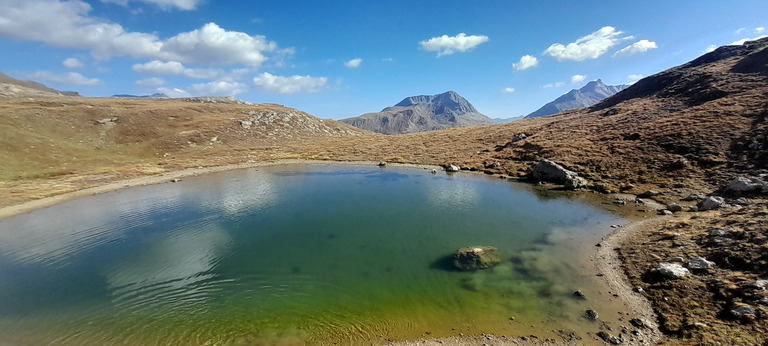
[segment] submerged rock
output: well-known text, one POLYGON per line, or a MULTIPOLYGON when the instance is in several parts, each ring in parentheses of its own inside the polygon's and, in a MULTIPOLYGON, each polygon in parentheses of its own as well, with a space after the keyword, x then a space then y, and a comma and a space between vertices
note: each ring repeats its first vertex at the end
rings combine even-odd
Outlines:
POLYGON ((492 246, 470 246, 461 248, 453 255, 453 262, 454 266, 462 270, 475 270, 488 268, 500 263, 501 257, 498 249, 492 246))
POLYGON ((584 317, 589 320, 592 321, 596 321, 599 317, 598 313, 594 310, 593 309, 589 309, 584 312, 584 317))
POLYGON ((447 172, 458 172, 460 169, 460 167, 450 164, 452 165, 446 165, 445 170, 447 172))

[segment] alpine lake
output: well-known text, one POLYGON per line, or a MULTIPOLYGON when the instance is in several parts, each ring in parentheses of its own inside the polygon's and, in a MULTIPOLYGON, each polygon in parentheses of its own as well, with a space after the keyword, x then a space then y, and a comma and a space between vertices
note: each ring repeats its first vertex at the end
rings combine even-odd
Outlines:
POLYGON ((477 174, 433 174, 422 168, 313 164, 299 164, 250 168, 186 178, 180 182, 134 187, 65 202, 48 208, 0 220, 0 344, 105 345, 109 344, 150 345, 185 344, 212 345, 375 344, 429 337, 488 334, 551 337, 561 330, 575 332, 587 343, 597 342, 586 335, 597 331, 600 323, 619 316, 619 309, 589 264, 588 256, 613 224, 625 224, 628 220, 581 195, 477 174), (451 256, 458 248, 485 244, 499 248, 503 261, 490 269, 461 272, 452 266, 451 256), (592 322, 583 317, 585 309, 599 310, 602 321, 592 322), (585 293, 587 299, 573 296, 577 289, 585 293))

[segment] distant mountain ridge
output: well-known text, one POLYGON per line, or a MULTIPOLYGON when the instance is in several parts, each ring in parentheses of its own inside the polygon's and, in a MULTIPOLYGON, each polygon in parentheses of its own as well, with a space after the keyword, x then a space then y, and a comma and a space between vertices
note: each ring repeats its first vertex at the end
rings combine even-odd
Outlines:
POLYGON ((16 79, 0 71, 0 96, 15 97, 44 96, 80 96, 78 92, 70 91, 60 91, 46 86, 40 83, 29 80, 24 81, 16 79))
POLYGON ((590 82, 580 89, 574 89, 569 92, 546 104, 537 110, 524 117, 526 118, 532 118, 556 114, 568 110, 591 106, 611 96, 628 87, 628 85, 606 85, 600 79, 590 82))
POLYGON ((113 95, 110 97, 117 98, 170 98, 169 96, 163 93, 154 93, 156 94, 148 95, 143 95, 141 96, 129 94, 121 94, 113 95))
POLYGON ((448 128, 494 124, 493 120, 482 114, 464 98, 452 90, 444 93, 435 95, 422 95, 407 97, 392 107, 388 107, 379 112, 369 113, 356 117, 339 120, 356 127, 383 134, 400 134, 429 131, 448 128))

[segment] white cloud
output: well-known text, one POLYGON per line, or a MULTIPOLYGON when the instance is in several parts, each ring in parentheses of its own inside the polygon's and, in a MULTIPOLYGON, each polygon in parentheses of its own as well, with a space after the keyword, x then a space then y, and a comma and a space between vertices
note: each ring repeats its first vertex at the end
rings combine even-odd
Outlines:
POLYGON ((233 96, 247 91, 249 87, 245 84, 237 82, 225 81, 214 81, 214 82, 195 84, 190 87, 196 94, 208 96, 233 96))
POLYGON ((641 79, 644 77, 642 74, 631 74, 627 76, 628 79, 634 81, 641 79))
POLYGON ((387 58, 382 58, 381 61, 386 62, 394 62, 394 58, 389 57, 387 58))
POLYGON ((641 53, 645 52, 649 50, 658 48, 657 44, 653 41, 643 39, 632 44, 614 53, 613 57, 620 56, 629 56, 633 55, 637 53, 641 53))
POLYGON ((85 77, 79 73, 73 72, 62 74, 57 74, 47 71, 38 71, 30 76, 30 79, 46 83, 51 83, 68 85, 89 86, 98 85, 102 83, 99 79, 85 77))
POLYGON ((757 40, 768 37, 768 35, 761 35, 754 38, 744 38, 730 43, 730 45, 743 45, 745 42, 757 40))
POLYGON ((344 63, 345 66, 349 68, 356 68, 360 66, 362 62, 362 59, 360 58, 354 58, 356 59, 352 59, 344 63))
MULTIPOLYGON (((194 10, 203 0, 137 0, 142 2, 156 5, 161 8, 167 10, 174 7, 183 10, 194 10)), ((108 3, 115 3, 120 5, 127 6, 129 1, 130 0, 101 0, 101 2, 108 3)))
POLYGON ((605 26, 597 31, 585 36, 581 37, 574 42, 564 45, 560 43, 553 44, 544 51, 544 53, 553 57, 560 61, 567 60, 582 61, 588 59, 596 59, 608 51, 612 47, 617 44, 622 40, 631 38, 629 37, 622 37, 623 33, 610 26, 605 26))
POLYGON ((763 27, 757 27, 756 29, 755 27, 755 32, 758 33, 760 33, 764 31, 766 29, 763 27))
POLYGON ((135 64, 131 67, 135 72, 147 74, 170 75, 174 75, 183 74, 185 69, 184 65, 182 63, 175 61, 169 61, 165 62, 157 60, 153 60, 144 64, 135 64))
POLYGON ((256 67, 260 66, 266 59, 265 53, 287 54, 293 50, 278 50, 277 44, 260 35, 252 36, 243 32, 229 31, 223 29, 214 23, 205 24, 202 28, 182 33, 163 41, 155 33, 131 32, 125 30, 121 25, 88 15, 92 8, 89 4, 81 0, 2 0, 0 4, 0 37, 21 40, 43 42, 57 47, 89 50, 95 58, 105 60, 119 56, 140 57, 188 63, 213 64, 240 64, 256 67))
POLYGON ((557 83, 552 83, 543 85, 542 87, 545 88, 559 88, 565 85, 565 83, 563 82, 555 82, 557 83))
POLYGON ((290 94, 306 92, 318 92, 327 82, 327 78, 325 77, 300 76, 296 75, 288 77, 272 75, 272 74, 265 72, 252 79, 254 83, 258 88, 272 92, 283 94, 290 94))
POLYGON ((75 58, 66 58, 62 63, 63 66, 70 69, 75 69, 83 67, 83 63, 79 60, 75 58))
POLYGON ((214 79, 220 77, 223 73, 223 71, 219 69, 203 68, 186 68, 182 63, 175 61, 166 61, 154 60, 143 64, 133 64, 132 69, 136 72, 145 74, 166 75, 183 75, 190 78, 201 79, 214 79))
POLYGON ((160 78, 152 77, 153 78, 142 79, 135 82, 135 86, 145 88, 154 88, 159 87, 165 84, 165 80, 160 78))
POLYGON ((585 80, 587 76, 583 75, 576 74, 571 77, 571 84, 576 84, 581 82, 585 80))
POLYGON ((443 35, 439 37, 434 37, 424 41, 420 41, 420 45, 427 51, 438 51, 437 56, 440 57, 446 55, 450 55, 456 52, 466 52, 471 50, 481 44, 489 41, 489 37, 482 35, 471 35, 467 36, 464 32, 454 36, 443 35))
POLYGON ((525 55, 520 58, 519 62, 515 63, 513 63, 513 69, 516 71, 521 71, 538 66, 538 60, 536 57, 529 55, 525 55))
POLYGON ((511 87, 509 87, 502 89, 502 92, 505 93, 514 93, 515 91, 515 89, 511 87))
POLYGON ((178 88, 166 88, 162 87, 157 89, 158 92, 166 95, 172 98, 177 98, 190 97, 191 95, 190 93, 185 90, 178 88))
POLYGON ((704 53, 708 53, 713 51, 718 48, 718 46, 713 44, 711 44, 702 52, 704 53))
POLYGON ((741 28, 740 28, 734 31, 736 32, 733 33, 737 34, 740 34, 742 32, 746 30, 747 29, 743 27, 741 28))

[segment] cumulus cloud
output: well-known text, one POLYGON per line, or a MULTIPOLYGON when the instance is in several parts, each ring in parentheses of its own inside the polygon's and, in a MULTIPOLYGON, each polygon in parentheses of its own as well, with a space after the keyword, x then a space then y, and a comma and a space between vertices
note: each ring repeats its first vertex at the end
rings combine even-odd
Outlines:
POLYGON ((75 58, 66 58, 62 63, 63 66, 70 69, 75 69, 83 67, 83 63, 79 60, 75 58))
POLYGON ((576 84, 581 82, 585 80, 587 76, 583 75, 576 74, 571 77, 571 84, 576 84))
POLYGON ((234 96, 238 94, 246 92, 248 90, 248 86, 242 83, 231 81, 214 81, 214 82, 195 84, 191 86, 191 90, 200 95, 213 96, 234 96))
POLYGON ((597 31, 585 36, 581 37, 575 41, 566 45, 559 43, 553 44, 544 51, 544 54, 551 56, 560 61, 567 60, 582 61, 588 59, 595 59, 606 53, 609 49, 617 44, 622 40, 631 38, 629 37, 623 37, 623 33, 610 26, 605 26, 597 31))
POLYGON ((563 82, 555 82, 557 83, 552 83, 543 85, 542 87, 545 88, 559 88, 565 85, 565 83, 563 82))
POLYGON ((456 52, 466 52, 475 48, 481 44, 489 41, 489 37, 482 35, 471 35, 467 36, 464 32, 454 36, 443 35, 439 37, 435 37, 419 42, 422 48, 427 51, 437 51, 437 57, 454 54, 456 52))
POLYGON ((260 35, 252 36, 242 32, 228 31, 213 23, 206 24, 200 29, 182 33, 162 41, 155 33, 132 32, 125 30, 121 25, 88 15, 92 8, 89 4, 81 0, 2 0, 0 4, 0 36, 20 40, 43 42, 57 47, 89 50, 95 58, 105 60, 120 56, 140 57, 188 63, 213 64, 239 64, 258 67, 268 58, 263 54, 275 52, 283 54, 283 50, 277 49, 277 44, 260 35))
POLYGON ((733 33, 737 34, 740 34, 742 32, 746 30, 747 29, 743 27, 741 28, 740 28, 734 31, 736 32, 733 33))
POLYGON ((362 59, 360 58, 354 58, 356 59, 352 59, 344 63, 345 66, 349 68, 356 68, 360 66, 362 62, 362 59))
MULTIPOLYGON (((175 8, 183 10, 194 10, 203 0, 138 0, 138 1, 150 4, 154 4, 161 8, 166 10, 170 9, 175 8)), ((120 5, 127 6, 130 0, 101 0, 101 2, 106 3, 115 3, 120 5)))
POLYGON ((758 33, 760 33, 764 31, 766 29, 763 27, 757 27, 756 29, 755 27, 755 32, 758 33))
POLYGON ((295 75, 290 77, 273 75, 269 73, 264 72, 253 79, 254 85, 259 88, 271 92, 283 94, 291 94, 307 92, 318 92, 327 82, 327 77, 316 77, 295 75))
POLYGON ((167 75, 182 75, 190 78, 201 79, 214 79, 219 77, 224 73, 221 69, 203 68, 187 68, 182 63, 175 61, 166 61, 155 60, 142 64, 133 64, 132 69, 136 72, 144 74, 167 75))
POLYGON ((73 72, 62 74, 56 74, 49 71, 38 71, 30 76, 30 79, 41 82, 69 85, 86 86, 92 86, 102 84, 99 79, 85 77, 79 73, 73 72))
POLYGON ((615 53, 614 53, 613 57, 620 56, 629 56, 633 55, 637 53, 641 53, 645 52, 649 50, 658 48, 656 42, 643 39, 634 43, 633 44, 621 49, 615 53))
POLYGON ((627 76, 628 79, 634 81, 641 79, 644 77, 642 74, 631 74, 627 76))
POLYGON ((514 93, 515 91, 515 89, 511 87, 509 87, 502 89, 502 92, 505 93, 514 93))
POLYGON ((145 88, 154 88, 159 87, 165 84, 165 80, 160 78, 155 77, 151 77, 153 78, 142 79, 135 82, 135 86, 145 88))
POLYGON ((520 58, 519 62, 515 63, 513 63, 513 69, 516 71, 521 71, 538 66, 538 60, 536 57, 529 55, 525 55, 520 58))
POLYGON ((730 45, 743 45, 745 42, 757 40, 768 37, 768 35, 762 35, 752 38, 744 38, 730 43, 730 45))

